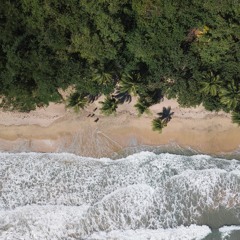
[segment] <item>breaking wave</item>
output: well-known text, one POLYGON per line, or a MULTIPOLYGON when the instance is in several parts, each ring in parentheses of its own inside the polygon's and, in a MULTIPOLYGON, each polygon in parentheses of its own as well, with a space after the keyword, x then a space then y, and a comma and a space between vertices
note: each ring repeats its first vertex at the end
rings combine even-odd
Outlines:
POLYGON ((97 159, 82 157, 65 153, 56 154, 26 153, 11 154, 7 153, 0 153, 0 239, 52 239, 165 239, 215 239, 210 236, 221 236, 217 239, 230 239, 240 232, 238 226, 240 222, 240 162, 236 160, 227 160, 215 158, 205 155, 188 156, 168 154, 157 154, 150 152, 142 152, 117 160, 112 160, 107 158, 97 159), (231 227, 222 227, 226 225, 234 225, 231 227))

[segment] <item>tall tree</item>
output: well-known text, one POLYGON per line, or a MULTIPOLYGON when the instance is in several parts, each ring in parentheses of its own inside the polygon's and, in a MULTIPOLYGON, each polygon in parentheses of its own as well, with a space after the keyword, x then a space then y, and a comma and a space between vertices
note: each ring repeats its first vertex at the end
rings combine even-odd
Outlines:
POLYGON ((74 109, 74 111, 78 113, 81 110, 79 109, 83 109, 87 106, 88 102, 88 99, 86 95, 81 94, 77 92, 74 92, 74 93, 70 95, 68 100, 67 107, 70 107, 74 109))
POLYGON ((103 106, 99 109, 101 110, 103 114, 108 115, 115 113, 116 113, 116 110, 118 106, 117 100, 116 99, 109 96, 107 96, 104 101, 100 102, 102 105, 103 106))
POLYGON ((202 87, 201 92, 202 92, 206 95, 216 96, 218 94, 219 90, 221 87, 221 83, 220 76, 218 75, 214 76, 214 75, 211 71, 210 76, 209 76, 205 78, 206 80, 202 82, 202 87))
POLYGON ((240 94, 239 83, 236 83, 233 81, 229 83, 225 88, 221 89, 220 96, 220 101, 230 110, 234 110, 238 105, 240 101, 240 94))

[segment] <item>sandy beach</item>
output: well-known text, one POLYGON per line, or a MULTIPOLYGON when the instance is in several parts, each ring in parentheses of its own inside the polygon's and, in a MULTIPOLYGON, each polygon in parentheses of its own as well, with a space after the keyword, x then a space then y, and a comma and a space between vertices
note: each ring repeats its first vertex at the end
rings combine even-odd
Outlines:
POLYGON ((165 100, 159 104, 152 106, 149 114, 144 114, 139 117, 134 107, 137 99, 133 99, 131 103, 118 106, 116 116, 103 116, 99 110, 100 106, 99 99, 84 110, 77 114, 68 109, 66 110, 64 104, 55 104, 51 103, 48 108, 41 108, 29 113, 9 112, 0 111, 0 151, 17 152, 27 151, 40 152, 69 152, 85 156, 100 157, 111 156, 125 148, 145 145, 150 146, 159 146, 169 144, 174 144, 184 148, 191 148, 201 153, 212 154, 219 154, 237 151, 240 149, 240 129, 237 125, 232 123, 230 115, 223 112, 208 112, 201 106, 194 108, 181 108, 175 100, 165 100), (164 107, 171 107, 171 111, 174 112, 172 119, 164 129, 161 134, 157 132, 152 131, 151 122, 164 107), (94 121, 99 118, 97 122, 94 121))

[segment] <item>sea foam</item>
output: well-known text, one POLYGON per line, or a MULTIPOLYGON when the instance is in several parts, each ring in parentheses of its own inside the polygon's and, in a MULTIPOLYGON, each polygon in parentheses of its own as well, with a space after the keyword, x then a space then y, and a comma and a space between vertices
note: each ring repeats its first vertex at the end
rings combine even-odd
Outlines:
POLYGON ((239 210, 240 202, 240 161, 219 159, 205 155, 187 156, 168 154, 155 154, 151 152, 141 152, 118 160, 86 158, 66 153, 57 154, 25 153, 14 154, 0 153, 0 239, 12 239, 16 238, 29 239, 137 239, 144 235, 146 239, 203 239, 210 231, 209 227, 217 229, 225 225, 240 225, 240 214, 239 210))

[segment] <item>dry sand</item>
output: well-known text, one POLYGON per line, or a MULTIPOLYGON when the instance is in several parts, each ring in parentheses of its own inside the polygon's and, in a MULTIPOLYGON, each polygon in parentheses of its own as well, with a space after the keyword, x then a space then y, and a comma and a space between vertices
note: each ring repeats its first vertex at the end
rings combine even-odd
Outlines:
POLYGON ((167 144, 175 144, 185 148, 191 148, 203 153, 212 154, 219 154, 240 150, 240 128, 236 125, 231 123, 230 115, 222 112, 216 113, 209 112, 200 106, 196 108, 180 108, 175 100, 165 100, 159 104, 155 105, 150 108, 150 114, 139 117, 134 107, 136 98, 129 104, 119 106, 116 116, 105 117, 99 112, 101 98, 99 100, 89 106, 83 111, 77 114, 71 111, 65 109, 64 104, 50 104, 50 107, 38 109, 29 113, 8 112, 0 111, 0 151, 7 151, 16 152, 25 151, 48 152, 72 152, 80 155, 97 157, 110 156, 126 147, 130 147, 146 145, 151 146, 159 146, 167 144), (161 134, 151 130, 151 122, 164 107, 170 107, 174 114, 172 119, 161 134), (86 117, 90 114, 96 114, 92 117, 86 117), (99 108, 94 112, 92 111, 97 107, 99 108), (98 122, 93 121, 99 118, 98 122))

